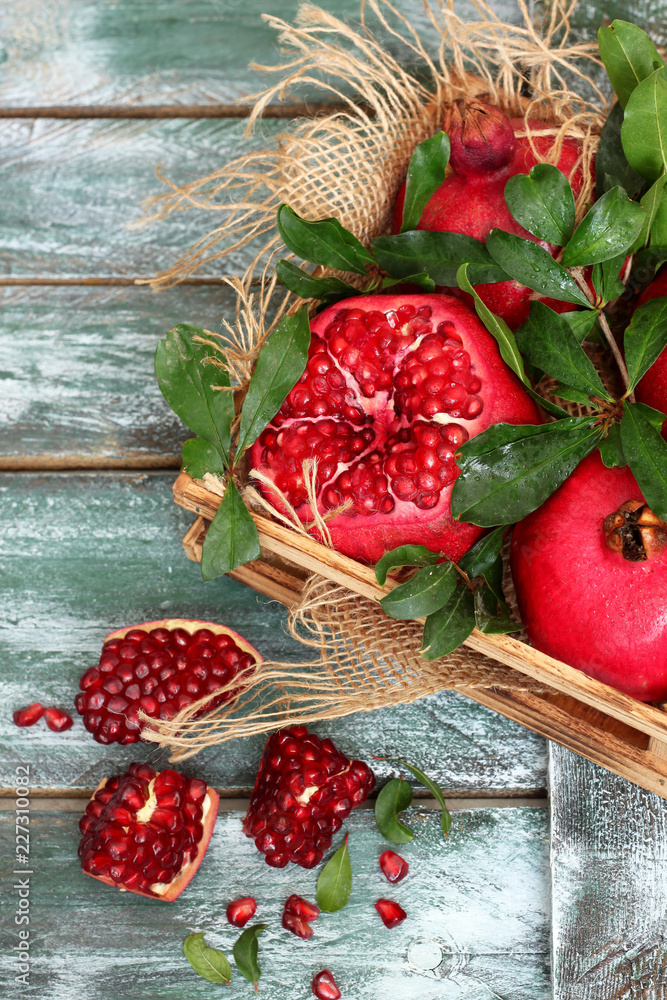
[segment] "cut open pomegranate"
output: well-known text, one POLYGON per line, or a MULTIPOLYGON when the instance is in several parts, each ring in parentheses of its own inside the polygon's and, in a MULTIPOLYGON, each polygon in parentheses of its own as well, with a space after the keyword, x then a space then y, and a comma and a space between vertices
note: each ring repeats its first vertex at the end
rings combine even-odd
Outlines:
POLYGON ((332 837, 340 828, 354 806, 364 802, 375 783, 375 777, 369 767, 363 762, 346 758, 329 739, 321 740, 301 725, 275 732, 267 741, 243 827, 271 867, 283 868, 291 861, 305 868, 312 868, 321 861, 324 850, 331 846, 332 837))
POLYGON ((169 768, 159 773, 146 765, 132 764, 125 774, 102 780, 95 791, 79 824, 82 837, 79 848, 83 872, 121 890, 170 901, 175 900, 187 886, 199 866, 208 846, 217 816, 219 795, 202 780, 187 777, 169 768))
MULTIPOLYGON (((501 358, 495 341, 468 307, 449 295, 383 295, 352 298, 322 311, 311 324, 312 337, 306 371, 250 451, 250 465, 269 478, 306 523, 313 520, 303 468, 304 460, 317 460, 315 487, 318 513, 327 516, 334 548, 363 562, 376 563, 386 551, 405 543, 422 544, 457 561, 480 535, 482 528, 452 520, 449 501, 458 470, 454 456, 462 444, 495 422, 540 423, 534 403, 501 358)), ((263 485, 264 494, 281 510, 285 505, 276 491, 263 485)))
MULTIPOLYGON (((229 684, 236 676, 261 662, 260 654, 242 637, 224 625, 185 619, 168 619, 122 628, 106 636, 98 666, 88 669, 79 680, 81 690, 74 701, 86 728, 98 742, 129 744, 139 740, 146 723, 139 715, 140 710, 152 718, 168 720, 197 700, 229 684)), ((231 697, 234 692, 232 688, 208 702, 199 714, 210 711, 231 697)))

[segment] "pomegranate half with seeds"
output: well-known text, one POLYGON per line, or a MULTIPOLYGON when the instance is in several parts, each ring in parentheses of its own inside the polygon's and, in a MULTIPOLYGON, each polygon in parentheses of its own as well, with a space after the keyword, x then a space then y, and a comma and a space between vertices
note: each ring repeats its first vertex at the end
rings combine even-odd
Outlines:
POLYGON ((158 772, 143 764, 132 764, 125 774, 102 780, 93 794, 79 825, 82 836, 79 847, 83 872, 109 885, 152 898, 173 901, 180 895, 195 874, 207 849, 216 820, 219 801, 219 795, 199 778, 189 778, 171 769, 158 772))
MULTIPOLYGON (((197 700, 226 686, 240 673, 245 672, 263 661, 258 652, 242 637, 224 625, 183 619, 172 619, 145 623, 120 629, 108 635, 104 642, 98 666, 90 668, 82 675, 75 705, 87 729, 99 743, 131 744, 138 741, 147 723, 140 716, 140 711, 155 719, 168 720, 197 700)), ((233 688, 206 703, 200 714, 210 711, 233 696, 233 688)))
MULTIPOLYGON (((496 422, 537 423, 541 420, 533 402, 501 358, 496 343, 472 311, 454 297, 442 295, 382 295, 351 298, 322 311, 311 324, 312 336, 306 371, 250 451, 250 465, 268 477, 306 523, 313 520, 303 469, 304 460, 317 460, 315 486, 318 512, 325 516, 342 507, 328 522, 334 548, 365 563, 376 563, 386 551, 405 543, 422 544, 457 561, 481 534, 482 528, 453 520, 450 510, 451 491, 458 472, 455 456, 460 445, 496 422)), ((263 485, 264 494, 278 507, 283 507, 279 493, 263 485)))
POLYGON ((650 510, 629 468, 605 468, 597 451, 582 462, 564 484, 539 508, 514 528, 511 549, 511 565, 521 616, 533 646, 642 701, 667 701, 667 525, 650 510))

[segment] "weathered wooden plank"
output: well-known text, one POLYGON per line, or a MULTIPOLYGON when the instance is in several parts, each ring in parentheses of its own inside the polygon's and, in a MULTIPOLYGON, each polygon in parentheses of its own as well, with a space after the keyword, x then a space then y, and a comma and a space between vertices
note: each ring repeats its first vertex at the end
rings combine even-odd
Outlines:
POLYGON ((181 444, 189 434, 161 397, 153 372, 153 356, 158 339, 177 322, 188 322, 218 331, 223 317, 233 317, 234 298, 227 286, 203 287, 181 286, 156 295, 145 286, 124 288, 0 288, 0 369, 2 380, 2 398, 0 402, 0 468, 48 467, 179 466, 181 444))
MULTIPOLYGON (((226 923, 225 910, 228 900, 251 894, 259 901, 256 920, 269 923, 259 942, 260 995, 278 1000, 309 996, 312 975, 326 966, 334 973, 345 998, 420 1000, 499 1000, 549 1000, 547 810, 520 808, 456 813, 449 841, 445 845, 435 812, 416 810, 411 818, 416 840, 400 849, 410 864, 409 876, 397 887, 387 884, 376 861, 385 846, 369 811, 356 811, 347 822, 354 883, 349 906, 335 914, 321 914, 310 942, 301 941, 279 926, 283 903, 292 892, 313 900, 317 873, 291 866, 279 872, 266 866, 252 843, 241 834, 240 813, 221 814, 201 870, 177 903, 167 904, 119 893, 81 874, 76 853, 78 835, 76 815, 32 812, 31 841, 31 987, 41 996, 57 996, 63 1000, 90 1000, 94 998, 189 1000, 216 995, 216 988, 194 974, 182 955, 182 941, 190 931, 206 932, 206 941, 228 953, 238 933, 226 923), (390 931, 383 926, 372 904, 380 897, 396 898, 409 915, 402 925, 390 931)), ((16 928, 5 920, 7 944, 0 959, 8 983, 15 975, 16 928)), ((14 852, 13 816, 3 813, 0 826, 4 857, 14 852)), ((252 995, 252 987, 234 971, 230 996, 252 995)), ((12 898, 12 874, 5 876, 4 899, 12 898)))
MULTIPOLYGON (((172 474, 5 474, 0 476, 0 605, 3 609, 0 663, 0 697, 9 710, 38 699, 46 703, 71 705, 81 672, 96 661, 104 634, 121 625, 164 617, 183 616, 225 622, 249 638, 265 657, 308 658, 308 652, 284 634, 285 610, 226 577, 204 586, 197 566, 185 559, 180 543, 189 516, 171 503, 172 474)), ((453 693, 446 692, 406 706, 353 716, 317 728, 333 737, 346 752, 366 756, 373 752, 404 756, 419 763, 454 794, 539 793, 545 782, 545 748, 542 739, 453 693)), ((77 720, 73 730, 57 736, 40 724, 29 730, 15 729, 8 710, 3 722, 0 786, 11 786, 17 759, 31 762, 35 787, 89 789, 110 769, 135 758, 156 757, 154 747, 105 748, 95 743, 77 720)), ((260 737, 211 750, 189 764, 196 770, 204 760, 212 782, 233 792, 251 787, 264 739, 260 737)), ((385 765, 378 765, 378 775, 390 773, 385 765)))
MULTIPOLYGON (((249 67, 249 63, 277 64, 281 59, 278 35, 260 17, 266 10, 291 22, 296 16, 298 0, 194 0, 59 0, 45 5, 42 0, 25 0, 16 4, 6 4, 0 15, 0 35, 3 47, 3 72, 0 84, 0 106, 11 107, 73 105, 201 105, 229 102, 260 90, 267 75, 249 67)), ((421 0, 394 0, 396 6, 421 33, 433 52, 438 41, 426 18, 421 0)), ((360 0, 337 0, 331 12, 349 22, 359 21, 360 0)), ((492 6, 514 20, 519 19, 515 0, 495 0, 492 6)), ((325 90, 312 86, 298 95, 311 100, 331 99, 325 90)), ((472 11, 471 3, 457 3, 457 9, 472 11)))
POLYGON ((554 1000, 663 1000, 667 995, 667 950, 664 927, 667 894, 664 865, 667 860, 667 804, 662 799, 607 772, 555 744, 550 744, 551 852, 553 916, 554 1000))

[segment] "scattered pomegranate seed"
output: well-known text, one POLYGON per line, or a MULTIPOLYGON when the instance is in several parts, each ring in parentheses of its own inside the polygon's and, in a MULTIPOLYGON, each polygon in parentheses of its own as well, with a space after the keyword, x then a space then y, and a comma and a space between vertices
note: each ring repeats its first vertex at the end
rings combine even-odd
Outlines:
POLYGON ((379 859, 380 866, 385 876, 389 882, 394 883, 400 882, 408 873, 409 869, 409 865, 401 856, 390 850, 386 850, 381 855, 379 859))
POLYGON ((354 806, 364 802, 376 782, 370 767, 360 761, 350 761, 327 739, 321 740, 301 725, 275 732, 267 741, 243 827, 247 836, 252 838, 269 866, 283 868, 291 861, 305 868, 312 868, 320 862, 324 851, 331 846, 332 837, 340 828, 354 806))
POLYGON ((13 718, 14 724, 19 727, 26 727, 34 725, 41 718, 44 713, 44 707, 39 703, 34 703, 26 707, 13 712, 13 718))
POLYGON ((309 939, 313 934, 313 930, 308 923, 316 920, 320 914, 320 908, 297 895, 293 894, 286 900, 282 920, 282 926, 300 938, 309 939))
POLYGON ((379 899, 375 905, 377 911, 386 927, 393 928, 397 926, 406 919, 407 914, 398 903, 387 899, 379 899))
POLYGON ((310 939, 313 935, 313 929, 307 921, 288 911, 284 911, 282 918, 282 926, 295 935, 305 940, 310 939))
POLYGON ((314 977, 311 984, 312 993, 320 1000, 339 1000, 342 995, 336 984, 332 973, 328 970, 323 970, 314 977))
POLYGON ((48 728, 55 732, 62 732, 71 728, 73 723, 72 717, 67 713, 56 707, 49 707, 44 710, 45 721, 48 728))
POLYGON ((230 902, 227 907, 226 914, 228 922, 233 925, 240 928, 244 927, 255 914, 257 907, 255 899, 251 897, 246 897, 230 902))

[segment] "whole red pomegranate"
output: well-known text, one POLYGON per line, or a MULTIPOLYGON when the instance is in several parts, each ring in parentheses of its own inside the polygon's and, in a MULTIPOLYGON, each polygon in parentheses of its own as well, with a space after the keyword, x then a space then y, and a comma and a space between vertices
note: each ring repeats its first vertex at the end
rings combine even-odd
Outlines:
MULTIPOLYGON (((450 164, 451 172, 426 205, 417 229, 431 231, 444 231, 465 234, 484 242, 491 229, 498 228, 539 243, 553 254, 557 251, 552 245, 536 239, 513 219, 504 198, 505 184, 515 174, 527 174, 533 166, 546 160, 554 144, 554 136, 540 134, 552 128, 547 122, 529 119, 530 139, 526 133, 526 122, 520 118, 510 119, 497 107, 475 100, 461 107, 456 102, 447 113, 442 129, 449 134, 451 146, 450 164)), ((477 286, 476 291, 491 310, 504 319, 512 328, 516 328, 527 318, 532 291, 514 280, 477 286)), ((582 175, 579 165, 582 149, 579 140, 567 137, 563 140, 556 166, 569 178, 576 196, 581 187, 582 175)), ((399 191, 394 212, 394 232, 400 231, 405 193, 405 183, 399 191)), ((558 311, 573 309, 572 305, 545 298, 546 303, 558 311)), ((452 289, 455 295, 464 294, 452 289)))
MULTIPOLYGON (((458 470, 454 457, 461 444, 496 422, 539 423, 538 409, 500 357, 496 343, 469 307, 446 295, 380 295, 351 298, 326 309, 311 322, 312 337, 306 371, 250 451, 250 465, 273 482, 305 522, 313 522, 302 463, 317 459, 315 486, 318 512, 325 515, 344 504, 344 510, 327 522, 335 549, 358 560, 375 564, 386 551, 405 543, 422 544, 457 561, 481 534, 481 528, 452 520, 449 499, 458 470)), ((262 484, 265 495, 278 507, 282 500, 277 492, 262 484)))
MULTIPOLYGON (((667 348, 665 348, 651 367, 645 374, 636 387, 635 393, 637 400, 646 404, 664 413, 667 412, 667 348)), ((651 299, 658 297, 667 296, 667 267, 663 267, 654 280, 640 295, 637 303, 638 307, 644 304, 651 299)), ((667 420, 663 426, 663 436, 667 437, 667 420)))
POLYGON ((79 825, 82 836, 79 847, 83 871, 105 883, 123 890, 167 901, 174 901, 189 883, 203 859, 215 825, 219 802, 219 795, 202 780, 188 777, 170 769, 157 772, 144 764, 132 764, 125 774, 102 780, 91 797, 79 825))
POLYGON ((643 701, 667 700, 667 526, 649 509, 629 468, 605 468, 597 451, 585 459, 563 485, 540 508, 514 527, 511 550, 511 565, 521 616, 534 647, 579 669, 596 678, 643 701))

